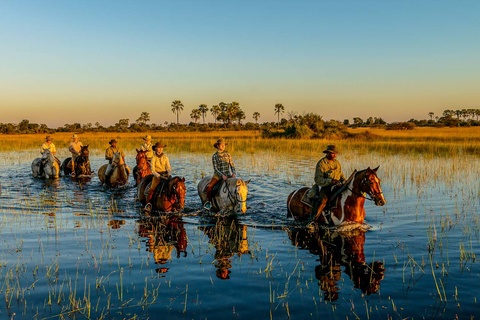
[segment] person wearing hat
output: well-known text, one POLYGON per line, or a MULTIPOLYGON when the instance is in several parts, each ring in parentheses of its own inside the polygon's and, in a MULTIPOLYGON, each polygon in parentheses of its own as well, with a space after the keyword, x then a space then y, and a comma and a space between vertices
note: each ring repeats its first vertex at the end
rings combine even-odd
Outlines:
MULTIPOLYGON (((122 157, 124 162, 125 162, 125 154, 123 150, 121 148, 117 147, 117 141, 116 139, 112 139, 108 142, 110 146, 106 149, 105 154, 105 159, 109 161, 109 163, 105 172, 105 181, 108 183, 110 180, 110 175, 112 174, 112 170, 113 168, 112 163, 113 157, 116 152, 119 152, 122 157)), ((125 164, 127 170, 129 171, 129 167, 125 164)))
POLYGON ((151 211, 152 207, 151 201, 156 188, 160 182, 164 183, 169 179, 171 172, 171 168, 168 156, 162 150, 167 146, 162 142, 157 142, 153 147, 154 153, 151 162, 151 169, 153 176, 150 188, 147 196, 145 208, 143 208, 147 211, 151 211))
POLYGON ((212 159, 213 166, 214 170, 214 174, 211 180, 205 188, 205 192, 208 200, 204 205, 205 209, 209 210, 211 207, 211 203, 213 195, 212 192, 215 185, 220 179, 225 180, 236 177, 236 173, 235 166, 232 159, 231 155, 224 150, 227 144, 224 139, 218 139, 216 143, 212 146, 218 150, 213 154, 212 159))
MULTIPOLYGON (((40 152, 43 155, 47 149, 48 150, 49 150, 52 155, 54 156, 55 160, 59 165, 60 167, 60 160, 55 156, 56 154, 56 148, 53 142, 52 143, 53 138, 49 135, 47 135, 44 142, 41 147, 40 152)), ((39 173, 41 177, 43 174, 44 161, 46 161, 46 159, 43 159, 41 163, 39 173)))
POLYGON ((145 135, 147 136, 143 137, 144 143, 141 145, 140 150, 145 151, 146 151, 146 154, 147 160, 150 164, 154 153, 153 151, 153 147, 151 142, 151 138, 152 139, 150 135, 145 135))
POLYGON ((81 149, 83 145, 82 142, 80 142, 77 134, 73 134, 72 137, 72 141, 69 146, 69 148, 68 148, 72 155, 71 160, 71 168, 72 172, 70 176, 75 177, 75 162, 77 158, 80 154, 81 149))
POLYGON ((326 149, 322 152, 326 155, 317 162, 314 179, 315 183, 312 188, 315 193, 313 196, 309 195, 312 198, 314 198, 314 202, 309 220, 311 222, 316 222, 328 202, 328 201, 332 194, 333 187, 341 185, 346 179, 342 171, 340 162, 336 158, 336 156, 339 152, 335 145, 328 145, 326 149))
POLYGON ((49 150, 51 154, 55 156, 56 154, 56 148, 52 141, 54 139, 49 135, 47 135, 44 142, 41 147, 40 153, 43 155, 46 150, 49 150))

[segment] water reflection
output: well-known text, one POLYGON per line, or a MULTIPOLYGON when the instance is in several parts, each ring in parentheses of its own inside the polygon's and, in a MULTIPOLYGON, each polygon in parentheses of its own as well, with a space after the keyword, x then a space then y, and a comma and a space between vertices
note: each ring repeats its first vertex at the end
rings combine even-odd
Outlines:
POLYGON ((160 266, 155 270, 159 273, 163 273, 167 272, 169 268, 164 265, 172 259, 172 254, 175 249, 176 253, 176 257, 180 258, 181 256, 186 257, 187 253, 186 249, 188 244, 186 231, 183 222, 180 217, 173 215, 162 215, 164 216, 144 217, 137 221, 137 231, 140 236, 146 238, 146 250, 152 253, 155 263, 160 266))
POLYGON ((365 237, 365 231, 356 230, 341 234, 334 232, 322 230, 316 233, 311 233, 304 229, 288 229, 290 239, 295 246, 307 250, 319 256, 319 265, 315 267, 315 276, 319 281, 319 285, 324 294, 324 299, 328 301, 336 301, 339 297, 340 289, 339 285, 343 266, 343 271, 352 281, 355 288, 359 289, 365 294, 369 295, 377 292, 380 287, 380 283, 384 278, 384 273, 385 269, 383 263, 378 261, 367 264, 364 251, 365 237))
POLYGON ((215 259, 213 263, 216 269, 216 276, 220 279, 225 280, 230 279, 232 264, 232 258, 236 253, 239 257, 244 254, 250 254, 247 233, 247 226, 240 224, 235 217, 218 217, 213 219, 211 224, 198 227, 209 238, 209 242, 214 246, 215 250, 214 257, 215 259))

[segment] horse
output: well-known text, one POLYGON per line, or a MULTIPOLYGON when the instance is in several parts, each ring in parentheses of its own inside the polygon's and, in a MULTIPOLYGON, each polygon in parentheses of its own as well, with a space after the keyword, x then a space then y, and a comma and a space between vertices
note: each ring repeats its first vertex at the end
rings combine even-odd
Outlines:
POLYGON ((145 177, 151 174, 152 174, 151 169, 150 163, 148 162, 147 157, 146 155, 147 151, 141 150, 136 149, 137 153, 136 158, 136 165, 133 170, 133 176, 135 181, 135 185, 138 186, 141 180, 145 177))
MULTIPOLYGON (((334 192, 334 199, 328 202, 327 209, 322 212, 317 222, 321 224, 337 226, 345 222, 363 224, 365 217, 365 213, 364 204, 366 199, 373 201, 378 206, 384 206, 386 202, 381 188, 380 181, 376 173, 379 167, 372 169, 368 168, 360 171, 355 170, 340 190, 334 192)), ((306 193, 311 189, 305 186, 290 193, 287 199, 287 217, 292 217, 297 220, 306 220, 309 216, 311 212, 312 204, 306 193)))
MULTIPOLYGON (((80 154, 76 159, 74 163, 75 176, 78 178, 86 177, 90 177, 93 173, 90 166, 89 154, 88 145, 81 147, 80 154)), ((67 176, 71 175, 72 171, 71 164, 72 157, 67 157, 63 162, 61 166, 63 173, 67 176)))
MULTIPOLYGON (((185 183, 185 178, 176 176, 168 179, 167 181, 159 183, 152 198, 152 209, 159 212, 178 212, 184 209, 185 205, 186 188, 185 183)), ((149 191, 153 175, 149 175, 141 180, 137 187, 137 198, 144 206, 146 203, 146 197, 149 191)))
POLYGON ((335 232, 320 229, 319 233, 313 233, 304 228, 291 228, 286 230, 293 245, 298 248, 308 250, 319 257, 319 264, 315 268, 315 276, 319 282, 319 286, 323 292, 326 301, 334 301, 338 300, 340 291, 339 287, 343 282, 341 278, 343 267, 343 273, 349 277, 353 283, 354 287, 361 290, 363 294, 369 295, 378 292, 380 287, 380 283, 384 278, 385 267, 381 261, 366 262, 364 247, 365 243, 366 233, 364 230, 357 229, 352 232, 335 232))
POLYGON ((49 150, 45 150, 41 157, 34 159, 31 165, 31 168, 34 179, 35 178, 58 179, 60 172, 60 166, 57 159, 54 156, 49 150), (43 168, 43 173, 42 171, 43 168))
POLYGON ((106 175, 106 171, 109 164, 105 164, 100 167, 98 171, 98 177, 101 183, 101 184, 105 184, 110 187, 114 187, 121 186, 125 185, 128 181, 129 173, 130 175, 130 170, 124 161, 123 158, 119 152, 115 152, 112 159, 112 169, 109 179, 106 175))
MULTIPOLYGON (((228 178, 226 181, 220 180, 218 190, 212 199, 212 211, 221 212, 237 212, 238 208, 244 214, 247 210, 247 205, 248 185, 251 180, 245 181, 239 178, 228 178)), ((198 194, 202 202, 202 205, 208 201, 205 191, 204 193, 205 188, 210 181, 212 177, 204 177, 198 184, 197 188, 198 194)))

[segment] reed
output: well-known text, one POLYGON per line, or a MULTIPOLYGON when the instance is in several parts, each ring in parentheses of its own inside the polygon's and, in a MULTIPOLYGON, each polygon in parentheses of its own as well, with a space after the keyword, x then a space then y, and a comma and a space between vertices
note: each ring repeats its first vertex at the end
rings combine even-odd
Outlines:
MULTIPOLYGON (((227 149, 231 152, 254 154, 260 152, 279 152, 300 154, 307 156, 321 153, 326 144, 334 143, 346 152, 354 151, 360 154, 367 154, 373 152, 383 154, 426 154, 438 156, 448 156, 454 153, 467 154, 480 154, 480 127, 470 127, 468 128, 419 128, 407 131, 389 131, 381 129, 350 129, 353 138, 343 140, 309 139, 263 139, 259 131, 221 131, 200 133, 196 132, 170 132, 150 133, 153 142, 161 140, 167 144, 166 153, 209 153, 214 151, 213 145, 216 140, 221 137, 226 139, 228 143, 227 149)), ((127 133, 89 132, 80 135, 80 140, 92 150, 100 154, 109 146, 108 142, 114 138, 118 140, 118 146, 128 153, 134 153, 136 148, 140 148, 146 133, 127 133)), ((40 134, 17 134, 15 135, 2 135, 2 143, 0 147, 0 151, 38 150, 43 142, 46 135, 40 134)), ((64 156, 69 156, 68 148, 72 133, 62 133, 52 134, 53 142, 56 146, 58 154, 64 156)))

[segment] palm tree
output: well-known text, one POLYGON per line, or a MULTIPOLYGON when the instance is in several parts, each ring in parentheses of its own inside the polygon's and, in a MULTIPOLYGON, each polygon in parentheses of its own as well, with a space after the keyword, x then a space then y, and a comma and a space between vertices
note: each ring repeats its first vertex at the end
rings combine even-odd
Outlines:
POLYGON ((205 116, 209 109, 208 108, 206 104, 201 104, 198 108, 198 109, 201 113, 203 119, 203 123, 205 123, 205 116))
POLYGON ((221 111, 221 110, 219 106, 220 105, 213 105, 210 110, 212 115, 214 116, 214 123, 216 124, 217 117, 221 111))
POLYGON ((183 109, 184 105, 182 104, 180 100, 174 100, 171 105, 171 109, 173 113, 176 113, 177 119, 177 126, 179 123, 179 114, 183 109))
POLYGON ((279 115, 278 116, 278 119, 277 126, 279 126, 279 121, 280 115, 284 113, 285 109, 283 105, 281 103, 277 103, 276 105, 275 103, 275 114, 279 115))
POLYGON ((195 122, 196 124, 199 118, 200 120, 201 115, 201 111, 198 109, 193 109, 190 115, 190 116, 195 122))
POLYGON ((260 117, 260 113, 258 112, 254 112, 253 114, 253 118, 256 122, 258 125, 258 120, 260 117))
POLYGON ((429 115, 431 119, 432 120, 433 120, 434 114, 434 112, 429 112, 428 116, 429 115))

